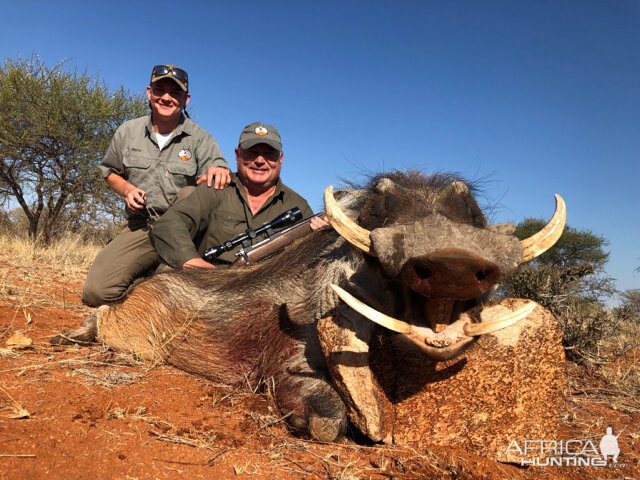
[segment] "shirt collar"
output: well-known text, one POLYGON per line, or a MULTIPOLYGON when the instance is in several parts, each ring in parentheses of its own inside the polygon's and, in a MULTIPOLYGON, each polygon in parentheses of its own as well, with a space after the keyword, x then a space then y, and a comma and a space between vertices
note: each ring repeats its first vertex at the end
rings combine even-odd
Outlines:
MULTIPOLYGON (((177 136, 183 133, 187 135, 191 135, 192 129, 192 122, 188 121, 184 114, 183 114, 178 124, 173 133, 177 136)), ((156 133, 155 132, 152 121, 152 114, 149 114, 148 117, 147 126, 146 124, 147 135, 152 138, 155 138, 155 135, 151 135, 156 133)))
MULTIPOLYGON (((269 204, 273 203, 275 199, 280 199, 282 202, 285 192, 280 176, 276 183, 276 188, 274 192, 267 200, 261 210, 268 206, 269 204)), ((235 186, 238 193, 246 204, 248 205, 248 200, 246 191, 241 181, 236 172, 232 172, 231 175, 231 185, 235 186)))

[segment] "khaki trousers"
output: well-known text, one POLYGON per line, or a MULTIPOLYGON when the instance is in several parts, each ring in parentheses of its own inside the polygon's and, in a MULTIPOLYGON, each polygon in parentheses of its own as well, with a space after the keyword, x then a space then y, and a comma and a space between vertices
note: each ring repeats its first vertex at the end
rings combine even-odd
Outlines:
MULTIPOLYGON (((95 307, 114 302, 122 298, 135 280, 144 276, 160 264, 160 259, 151 243, 150 234, 150 221, 141 215, 130 218, 121 232, 98 253, 87 275, 82 296, 82 301, 85 305, 95 307)), ((189 186, 181 189, 173 203, 185 198, 194 191, 195 187, 189 186)))
POLYGON ((86 278, 81 301, 86 305, 95 307, 113 302, 123 297, 130 285, 138 278, 143 276, 150 270, 156 267, 160 260, 150 240, 150 230, 149 226, 132 225, 130 221, 118 235, 99 252, 90 269, 86 278))

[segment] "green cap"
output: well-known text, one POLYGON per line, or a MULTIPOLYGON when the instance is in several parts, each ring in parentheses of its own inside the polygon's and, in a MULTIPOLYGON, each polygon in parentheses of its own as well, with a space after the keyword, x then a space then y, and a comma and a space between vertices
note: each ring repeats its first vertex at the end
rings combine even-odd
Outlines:
POLYGON ((180 88, 186 92, 188 92, 188 75, 186 71, 172 64, 168 64, 164 65, 157 65, 153 68, 150 83, 151 84, 163 79, 168 78, 174 81, 180 88))
POLYGON ((258 122, 254 122, 244 127, 239 139, 238 146, 243 149, 247 149, 262 143, 266 144, 281 152, 282 152, 282 146, 280 134, 274 126, 258 122))

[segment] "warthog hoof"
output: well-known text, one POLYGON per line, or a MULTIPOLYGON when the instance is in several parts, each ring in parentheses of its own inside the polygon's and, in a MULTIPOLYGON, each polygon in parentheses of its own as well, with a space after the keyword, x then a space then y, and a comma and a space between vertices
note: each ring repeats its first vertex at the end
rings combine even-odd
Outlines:
MULTIPOLYGON (((285 399, 280 398, 280 409, 291 427, 302 434, 307 434, 317 441, 328 443, 336 442, 345 435, 347 427, 347 420, 346 407, 334 389, 323 380, 316 379, 306 384, 306 388, 314 392, 307 396, 302 406, 299 404, 295 406, 296 410, 291 410, 281 405, 285 399)), ((286 392, 291 393, 291 388, 286 392)))
POLYGON ((87 317, 79 327, 73 330, 57 335, 50 340, 50 344, 55 346, 62 345, 75 345, 73 344, 86 345, 95 342, 97 335, 97 316, 98 310, 96 310, 87 316, 87 317))
POLYGON ((338 418, 334 418, 322 417, 313 415, 309 420, 309 432, 311 436, 321 442, 330 443, 337 441, 346 433, 346 417, 338 418))

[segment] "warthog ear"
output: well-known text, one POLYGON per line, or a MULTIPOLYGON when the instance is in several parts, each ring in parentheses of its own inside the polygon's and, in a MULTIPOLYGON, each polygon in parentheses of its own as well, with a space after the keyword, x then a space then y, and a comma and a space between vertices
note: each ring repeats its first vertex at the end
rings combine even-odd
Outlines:
POLYGON ((448 215, 445 211, 445 215, 453 219, 458 219, 464 223, 469 223, 470 219, 472 225, 481 228, 487 228, 488 222, 466 184, 460 181, 455 181, 446 186, 443 192, 443 200, 442 204, 452 208, 448 215))
POLYGON ((379 179, 374 187, 374 190, 379 193, 383 193, 390 192, 394 191, 397 186, 391 179, 384 177, 379 179))
POLYGON ((367 202, 363 207, 358 218, 359 223, 364 227, 371 230, 385 226, 390 218, 396 218, 400 212, 404 211, 402 199, 397 195, 401 189, 395 182, 388 178, 384 177, 376 181, 372 189, 374 194, 370 196, 367 202))

